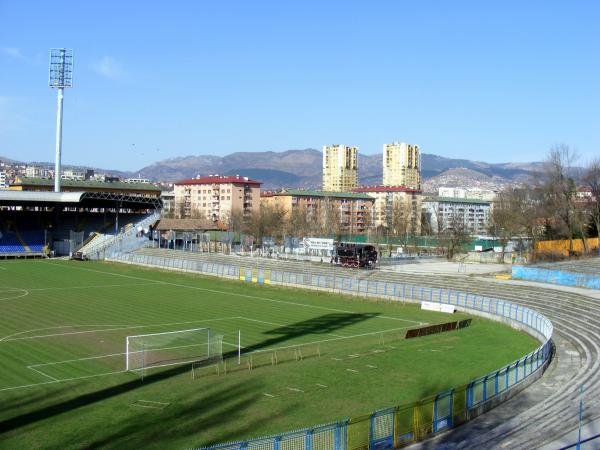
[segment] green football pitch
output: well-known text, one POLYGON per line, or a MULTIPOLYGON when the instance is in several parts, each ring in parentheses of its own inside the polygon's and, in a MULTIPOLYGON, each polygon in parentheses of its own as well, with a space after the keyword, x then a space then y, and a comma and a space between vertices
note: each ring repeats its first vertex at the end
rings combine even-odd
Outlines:
POLYGON ((428 324, 436 324, 470 317, 461 313, 452 315, 420 310, 417 304, 370 300, 305 290, 283 288, 106 263, 39 260, 35 261, 0 261, 0 448, 185 448, 276 433, 365 414, 379 408, 410 402, 465 383, 514 360, 537 347, 535 339, 501 324, 475 317, 469 328, 405 341, 406 330, 428 324), (224 361, 176 365, 131 372, 125 371, 126 336, 168 332, 209 327, 213 336, 222 336, 224 361), (238 332, 241 337, 242 355, 238 365, 238 332))

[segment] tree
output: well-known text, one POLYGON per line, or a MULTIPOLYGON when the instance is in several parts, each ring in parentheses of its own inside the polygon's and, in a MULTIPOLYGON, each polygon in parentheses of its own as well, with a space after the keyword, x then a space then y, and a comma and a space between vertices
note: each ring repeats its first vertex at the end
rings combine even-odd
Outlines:
POLYGON ((454 257, 470 239, 470 234, 467 229, 464 215, 455 209, 450 217, 448 217, 444 228, 438 235, 438 240, 441 247, 445 248, 447 259, 451 261, 454 257))
POLYGON ((590 190, 591 196, 589 204, 589 210, 591 219, 595 229, 596 235, 600 238, 600 158, 596 158, 588 166, 583 177, 583 182, 590 190))
POLYGON ((513 236, 520 234, 521 230, 518 223, 517 210, 515 203, 516 197, 514 188, 500 192, 496 198, 493 205, 489 229, 490 234, 499 240, 502 249, 501 254, 501 261, 504 261, 505 250, 508 243, 513 236))
POLYGON ((346 230, 351 232, 351 213, 348 209, 348 214, 345 214, 346 211, 335 205, 335 202, 330 199, 326 199, 322 204, 320 211, 320 226, 318 231, 321 236, 329 236, 333 235, 334 240, 340 241, 341 239, 342 232, 346 230))
POLYGON ((544 230, 541 221, 546 213, 543 190, 535 186, 524 185, 520 187, 510 188, 500 193, 494 203, 491 219, 490 232, 501 241, 503 257, 506 244, 511 239, 517 239, 520 243, 519 248, 527 247, 525 240, 532 248, 532 259, 535 260, 535 250, 536 244, 544 230))
POLYGON ((299 204, 291 210, 292 211, 288 214, 285 228, 287 234, 294 237, 301 238, 308 236, 311 232, 314 219, 304 204, 299 204))
POLYGON ((406 211, 406 207, 398 200, 393 202, 389 224, 392 236, 397 237, 400 243, 405 247, 408 243, 408 234, 414 234, 412 229, 411 222, 410 212, 406 211))
POLYGON ((286 212, 284 208, 278 205, 267 205, 261 205, 260 209, 251 213, 246 219, 244 228, 247 233, 252 235, 258 245, 262 245, 263 238, 267 236, 279 237, 282 232, 282 226, 286 212))
POLYGON ((564 237, 570 240, 569 251, 573 252, 573 240, 575 231, 579 226, 575 213, 576 184, 572 176, 574 172, 573 164, 578 158, 577 153, 564 144, 560 144, 551 148, 544 164, 542 175, 542 182, 539 188, 543 191, 545 210, 545 216, 548 228, 556 232, 559 237, 564 237))
POLYGON ((185 218, 186 216, 185 204, 184 201, 180 201, 176 203, 175 208, 175 213, 174 213, 176 218, 185 218))

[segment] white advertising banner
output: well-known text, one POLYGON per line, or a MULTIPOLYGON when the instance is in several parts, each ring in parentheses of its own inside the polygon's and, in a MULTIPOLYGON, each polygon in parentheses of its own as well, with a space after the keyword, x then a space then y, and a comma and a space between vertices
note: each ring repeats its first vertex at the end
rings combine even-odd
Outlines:
POLYGON ((424 301, 422 302, 421 303, 421 309, 426 310, 443 312, 448 313, 455 313, 456 309, 454 305, 446 304, 431 302, 424 301))
POLYGON ((305 237, 303 240, 303 245, 306 250, 323 250, 332 251, 333 249, 334 239, 314 238, 305 237))

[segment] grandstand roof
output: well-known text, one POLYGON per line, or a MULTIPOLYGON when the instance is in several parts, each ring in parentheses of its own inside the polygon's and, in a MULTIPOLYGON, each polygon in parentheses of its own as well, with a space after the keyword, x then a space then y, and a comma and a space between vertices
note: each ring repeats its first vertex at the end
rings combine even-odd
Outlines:
POLYGON ((191 179, 183 180, 176 182, 175 185, 186 185, 209 184, 227 184, 231 183, 236 184, 248 184, 261 186, 262 182, 250 179, 250 178, 237 175, 233 176, 210 175, 208 176, 195 178, 191 179))
POLYGON ((59 205, 70 206, 78 206, 88 208, 115 208, 118 204, 118 207, 135 209, 139 208, 152 209, 158 209, 162 208, 162 199, 155 197, 146 197, 138 195, 131 195, 124 193, 98 192, 58 192, 32 191, 0 190, 0 206, 35 206, 50 207, 59 205))
MULTIPOLYGON (((61 187, 68 188, 75 188, 82 191, 90 191, 102 189, 107 189, 125 191, 156 191, 158 195, 161 189, 149 183, 131 183, 116 181, 118 182, 108 182, 89 180, 61 180, 61 187)), ((49 178, 20 177, 10 186, 36 187, 53 188, 54 184, 54 180, 49 178)))

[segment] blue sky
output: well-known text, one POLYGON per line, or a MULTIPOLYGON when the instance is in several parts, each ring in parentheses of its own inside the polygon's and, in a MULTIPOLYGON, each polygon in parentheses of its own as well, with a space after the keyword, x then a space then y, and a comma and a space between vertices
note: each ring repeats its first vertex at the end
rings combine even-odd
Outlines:
POLYGON ((56 92, 47 86, 48 49, 55 46, 75 49, 74 87, 65 93, 63 162, 135 170, 160 159, 193 154, 227 154, 232 152, 317 148, 330 143, 357 145, 364 154, 381 152, 382 143, 398 140, 420 144, 423 152, 493 162, 541 160, 555 143, 566 143, 578 150, 582 163, 600 154, 600 1, 465 2, 427 1, 417 2, 233 1, 43 2, 0 0, 0 155, 23 160, 49 160, 53 159, 56 92))

